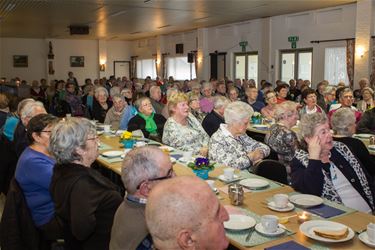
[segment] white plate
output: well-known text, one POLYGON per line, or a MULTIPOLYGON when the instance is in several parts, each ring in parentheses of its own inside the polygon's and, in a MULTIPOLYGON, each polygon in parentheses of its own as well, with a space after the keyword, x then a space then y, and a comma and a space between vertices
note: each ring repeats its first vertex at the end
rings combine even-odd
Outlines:
POLYGON ((368 145, 368 148, 372 150, 375 150, 375 145, 368 145))
POLYGON ((108 152, 104 152, 101 154, 105 157, 110 158, 121 157, 121 155, 125 152, 123 151, 106 151, 108 152))
POLYGON ((313 207, 319 205, 323 203, 323 199, 317 196, 306 194, 297 194, 289 197, 289 201, 298 206, 306 208, 311 207, 313 207))
POLYGON ((98 131, 96 132, 98 136, 102 135, 104 132, 105 131, 98 131))
POLYGON ((252 227, 256 224, 256 222, 252 217, 244 215, 232 214, 229 215, 229 220, 224 222, 224 228, 232 230, 241 230, 248 229, 252 227))
POLYGON ((375 242, 371 242, 369 241, 367 232, 365 232, 367 231, 363 232, 360 234, 359 234, 358 238, 365 244, 370 247, 375 248, 375 242))
POLYGON ((280 208, 276 206, 274 201, 272 201, 267 204, 268 208, 270 208, 272 210, 280 212, 285 212, 292 211, 295 207, 292 203, 288 202, 287 206, 284 208, 280 208))
POLYGON ((325 242, 342 242, 347 241, 353 238, 354 236, 354 232, 349 226, 348 228, 349 232, 347 236, 347 237, 338 240, 326 238, 319 236, 314 233, 314 229, 335 230, 340 230, 347 226, 344 225, 340 223, 324 220, 312 220, 310 221, 304 222, 304 223, 300 225, 299 230, 306 236, 315 240, 325 242))
POLYGON ((375 136, 372 134, 354 134, 354 136, 360 138, 364 139, 368 139, 372 136, 375 136))
POLYGON ((221 175, 217 178, 220 180, 224 182, 231 182, 236 180, 240 178, 241 177, 235 174, 233 175, 233 179, 226 179, 224 175, 221 175))
POLYGON ((165 150, 170 152, 174 150, 174 148, 169 146, 163 145, 164 146, 160 146, 158 147, 162 150, 165 150))
POLYGON ((171 157, 170 156, 170 160, 172 163, 176 163, 177 160, 175 159, 177 158, 171 157))
POLYGON ((279 224, 278 223, 278 227, 276 231, 271 233, 265 231, 261 223, 257 223, 259 224, 256 224, 255 229, 257 232, 263 235, 270 236, 277 236, 283 234, 285 231, 285 227, 283 225, 279 224))
POLYGON ((194 162, 194 159, 192 158, 187 158, 181 157, 180 156, 179 161, 185 163, 194 162))
POLYGON ((250 178, 239 181, 239 184, 246 187, 250 189, 258 189, 267 187, 269 184, 269 182, 265 180, 256 178, 250 178))

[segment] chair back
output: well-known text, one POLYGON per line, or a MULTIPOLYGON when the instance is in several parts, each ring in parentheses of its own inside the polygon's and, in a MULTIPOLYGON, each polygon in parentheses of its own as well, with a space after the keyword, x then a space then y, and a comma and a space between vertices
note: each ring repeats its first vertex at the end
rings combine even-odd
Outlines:
POLYGON ((264 159, 256 164, 253 169, 254 174, 282 183, 288 185, 287 172, 285 166, 281 163, 275 160, 268 159, 264 159))

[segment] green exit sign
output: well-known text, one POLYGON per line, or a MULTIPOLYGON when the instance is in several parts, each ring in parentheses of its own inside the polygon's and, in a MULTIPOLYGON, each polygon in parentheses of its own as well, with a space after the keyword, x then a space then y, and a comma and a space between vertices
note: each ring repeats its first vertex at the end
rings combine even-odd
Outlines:
POLYGON ((249 45, 248 44, 248 42, 247 41, 243 41, 238 44, 241 46, 241 47, 249 45))
POLYGON ((295 42, 299 41, 299 37, 297 36, 291 36, 289 37, 288 38, 288 42, 295 42))

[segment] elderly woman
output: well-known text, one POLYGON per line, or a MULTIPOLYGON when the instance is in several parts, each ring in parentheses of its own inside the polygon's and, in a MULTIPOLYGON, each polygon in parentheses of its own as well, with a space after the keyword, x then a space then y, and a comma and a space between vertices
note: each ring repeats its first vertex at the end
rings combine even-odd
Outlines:
POLYGON ((228 96, 231 102, 237 101, 241 100, 239 98, 239 92, 238 88, 233 86, 233 87, 228 88, 228 96))
POLYGON ((84 111, 84 106, 80 97, 76 94, 75 87, 74 83, 70 82, 69 82, 66 84, 65 101, 69 104, 71 113, 74 116, 83 116, 85 112, 84 111))
POLYGON ((88 120, 84 118, 74 118, 59 122, 54 126, 50 140, 50 149, 57 162, 54 168, 50 189, 51 194, 54 201, 57 215, 62 219, 64 231, 65 248, 70 249, 108 249, 113 218, 117 208, 123 200, 120 194, 116 190, 117 187, 90 166, 98 156, 98 148, 99 142, 96 132, 95 126, 88 120))
POLYGON ((360 161, 364 166, 370 174, 370 175, 375 176, 375 161, 373 157, 371 157, 364 143, 360 140, 356 138, 352 137, 356 130, 355 118, 354 111, 349 108, 341 108, 335 112, 332 116, 331 121, 331 126, 334 131, 334 135, 333 138, 335 141, 339 141, 345 144, 360 161))
POLYGON ((336 88, 337 87, 328 85, 328 86, 325 87, 323 91, 324 101, 323 109, 325 113, 328 113, 330 109, 330 106, 334 103, 336 99, 335 100, 336 92, 336 88))
POLYGON ((271 126, 269 132, 265 138, 265 143, 271 147, 278 155, 278 158, 281 163, 283 163, 286 168, 288 174, 290 177, 290 163, 294 156, 295 151, 298 147, 298 140, 297 136, 294 131, 290 129, 295 126, 298 119, 298 113, 296 109, 297 103, 290 101, 286 101, 276 106, 275 113, 275 117, 276 123, 271 126))
POLYGON ((121 95, 123 95, 128 105, 132 105, 133 93, 131 89, 132 88, 125 88, 121 90, 121 95))
POLYGON ((187 95, 183 93, 178 93, 171 96, 168 101, 168 109, 170 113, 170 116, 165 124, 164 129, 162 140, 165 144, 179 149, 183 151, 191 151, 195 154, 199 154, 207 157, 207 148, 209 137, 203 128, 198 120, 189 112, 188 99, 187 95))
POLYGON ((317 112, 321 113, 323 112, 322 108, 318 105, 317 104, 317 96, 316 91, 310 88, 308 88, 304 90, 301 95, 301 98, 305 104, 301 109, 300 112, 300 116, 304 115, 305 114, 309 114, 317 112))
POLYGON ((270 148, 266 145, 255 140, 246 135, 246 130, 249 124, 249 120, 253 113, 253 109, 247 104, 240 101, 229 103, 224 112, 225 124, 221 124, 219 129, 211 137, 209 145, 209 156, 210 160, 235 168, 242 169, 247 169, 257 162, 268 156, 270 152, 270 148))
POLYGON ((369 213, 375 211, 374 200, 374 188, 371 177, 367 173, 362 164, 344 143, 333 141, 327 117, 324 113, 304 114, 299 124, 299 138, 304 149, 297 150, 291 164, 291 176, 292 186, 299 192, 320 196, 334 202, 341 203, 348 207, 361 211, 369 213))
POLYGON ((219 96, 214 96, 214 109, 208 114, 207 114, 202 123, 202 126, 209 136, 211 136, 217 131, 220 126, 220 124, 225 123, 224 118, 224 113, 226 106, 231 102, 226 97, 217 95, 219 96))
POLYGON ((211 112, 214 107, 213 101, 212 98, 212 94, 213 90, 212 85, 210 82, 204 82, 202 85, 202 94, 203 96, 201 100, 200 99, 200 104, 202 112, 207 113, 211 112))
POLYGON ((40 114, 33 117, 29 122, 27 126, 27 137, 29 141, 29 145, 22 153, 18 161, 15 173, 15 177, 21 188, 25 197, 27 205, 31 213, 34 224, 42 231, 43 237, 46 240, 54 240, 62 235, 62 230, 56 217, 55 216, 55 209, 49 190, 53 169, 55 162, 48 149, 50 134, 54 124, 57 122, 57 118, 49 114, 40 114))
POLYGON ((105 118, 106 114, 110 108, 111 108, 112 104, 108 99, 108 90, 103 87, 99 87, 95 89, 95 90, 92 113, 92 118, 99 121, 100 123, 104 123, 105 118))
POLYGON ((330 118, 334 112, 335 112, 340 108, 346 107, 350 108, 355 112, 356 122, 357 123, 358 123, 360 119, 362 114, 358 109, 353 106, 353 91, 348 87, 347 87, 340 89, 340 87, 337 91, 339 92, 339 103, 337 104, 331 105, 330 112, 329 110, 328 117, 330 118))
POLYGON ((113 105, 108 111, 105 118, 104 124, 109 124, 113 127, 111 128, 115 130, 119 129, 120 123, 122 116, 124 110, 127 105, 125 101, 124 97, 119 94, 115 94, 113 97, 112 95, 113 105))
POLYGON ((261 114, 266 118, 269 120, 273 120, 274 118, 274 114, 275 108, 277 104, 277 99, 276 94, 274 91, 270 90, 266 92, 265 93, 265 101, 267 104, 266 106, 261 109, 261 114))
POLYGON ((364 87, 361 92, 363 100, 358 101, 356 106, 357 108, 360 112, 364 112, 374 107, 375 107, 374 96, 374 91, 369 87, 364 87))
POLYGON ((128 131, 132 131, 141 129, 143 133, 146 138, 153 139, 160 142, 163 134, 163 130, 166 119, 161 115, 155 113, 151 102, 149 97, 142 97, 135 101, 134 105, 138 111, 137 115, 130 119, 128 126, 128 131))
POLYGON ((279 85, 275 88, 275 91, 277 95, 277 103, 279 104, 285 101, 288 95, 289 89, 289 85, 285 83, 283 83, 279 85))
POLYGON ((189 102, 190 112, 197 118, 200 123, 202 123, 203 119, 205 118, 206 114, 201 111, 200 104, 200 100, 199 95, 189 95, 189 102))

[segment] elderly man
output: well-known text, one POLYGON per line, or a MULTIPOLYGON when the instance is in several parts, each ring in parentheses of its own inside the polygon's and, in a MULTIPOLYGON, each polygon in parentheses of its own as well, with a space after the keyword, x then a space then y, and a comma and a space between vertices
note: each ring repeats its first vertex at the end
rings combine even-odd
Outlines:
POLYGON ((231 102, 226 97, 222 96, 215 96, 214 99, 214 109, 204 118, 202 122, 202 126, 207 133, 210 137, 217 131, 220 126, 220 124, 225 123, 224 118, 224 113, 226 106, 231 102))
POLYGON ((164 104, 160 102, 162 96, 161 95, 161 90, 159 86, 152 86, 150 89, 150 95, 151 103, 154 109, 156 114, 161 114, 164 107, 164 104))
POLYGON ((149 234, 144 216, 145 206, 149 193, 154 186, 162 180, 174 177, 174 173, 170 159, 163 151, 156 147, 141 147, 133 150, 126 155, 122 165, 122 180, 127 192, 123 202, 116 211, 112 228, 110 246, 110 250, 121 249, 151 249, 152 245, 152 240, 149 234))
POLYGON ((362 94, 362 90, 366 87, 370 87, 370 83, 368 79, 366 78, 361 78, 358 83, 358 84, 360 88, 355 90, 354 90, 353 94, 355 99, 354 101, 357 102, 363 99, 362 94))
POLYGON ((108 111, 105 118, 104 124, 108 124, 112 125, 112 129, 115 130, 119 129, 120 123, 122 116, 124 110, 127 105, 125 101, 125 98, 120 94, 114 94, 116 95, 112 96, 113 105, 108 111))
POLYGON ((43 103, 42 103, 38 101, 30 101, 21 109, 19 113, 21 122, 19 123, 18 124, 15 130, 14 135, 14 139, 13 143, 15 154, 16 152, 17 157, 19 157, 25 148, 28 146, 26 132, 26 127, 31 119, 35 116, 39 114, 43 114, 47 113, 44 107, 43 103))
POLYGON ((356 120, 356 124, 358 123, 360 119, 362 114, 353 106, 352 107, 354 99, 352 90, 348 87, 345 87, 339 94, 339 104, 335 105, 331 105, 330 112, 329 110, 328 116, 331 121, 331 117, 334 112, 338 109, 342 107, 347 107, 352 109, 355 113, 356 120))
POLYGON ((196 177, 188 176, 181 176, 163 182, 157 185, 151 192, 146 208, 146 221, 155 245, 156 249, 213 249, 218 250, 227 248, 229 243, 226 237, 223 222, 229 219, 228 213, 225 209, 219 202, 210 188, 205 182, 196 177))

